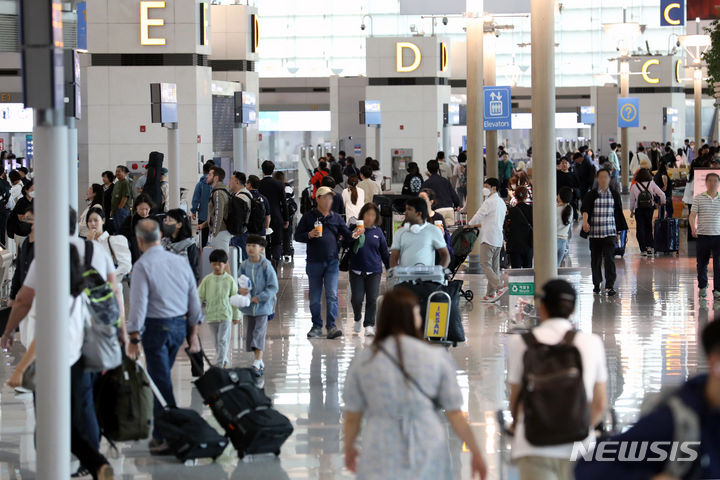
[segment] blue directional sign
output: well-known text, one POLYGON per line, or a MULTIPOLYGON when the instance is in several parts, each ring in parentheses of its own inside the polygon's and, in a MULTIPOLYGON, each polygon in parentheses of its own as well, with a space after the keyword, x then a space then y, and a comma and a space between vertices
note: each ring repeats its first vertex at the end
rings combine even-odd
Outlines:
POLYGON ((506 130, 512 128, 511 113, 511 88, 506 86, 490 86, 484 88, 484 122, 483 126, 484 130, 506 130))
POLYGON ((685 11, 686 9, 685 0, 661 0, 660 5, 660 26, 678 26, 685 25, 685 11))
POLYGON ((639 97, 618 97, 618 128, 639 127, 639 97))

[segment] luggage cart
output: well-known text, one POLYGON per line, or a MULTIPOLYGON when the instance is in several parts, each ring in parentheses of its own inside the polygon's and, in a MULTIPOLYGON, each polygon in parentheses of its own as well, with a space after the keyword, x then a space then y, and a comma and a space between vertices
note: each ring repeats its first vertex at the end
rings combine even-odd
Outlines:
POLYGON ((443 291, 436 291, 429 295, 427 302, 424 335, 425 340, 434 343, 442 344, 449 347, 452 342, 447 341, 450 320, 451 302, 451 298, 449 294, 443 291))

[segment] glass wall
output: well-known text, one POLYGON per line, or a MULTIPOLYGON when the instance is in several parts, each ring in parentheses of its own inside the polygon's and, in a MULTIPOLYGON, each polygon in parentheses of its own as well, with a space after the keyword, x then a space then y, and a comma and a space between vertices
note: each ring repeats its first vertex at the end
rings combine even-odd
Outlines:
MULTIPOLYGON (((399 15, 400 7, 398 0, 350 0, 342 2, 334 0, 256 0, 261 20, 261 38, 258 70, 261 76, 272 77, 297 76, 301 77, 338 75, 353 76, 365 74, 365 37, 372 33, 377 36, 424 34, 432 33, 432 20, 415 15, 399 15), (359 28, 364 22, 365 30, 359 28)), ((647 53, 647 47, 654 54, 666 54, 677 38, 671 35, 683 33, 683 27, 659 27, 659 0, 564 0, 556 20, 556 81, 558 86, 584 86, 607 83, 604 74, 617 72, 617 66, 608 60, 617 56, 616 45, 603 33, 602 24, 622 22, 623 8, 627 8, 627 21, 646 25, 644 35, 636 42, 635 51, 647 53)), ((514 30, 501 32, 497 45, 498 82, 509 84, 515 81, 518 86, 530 86, 530 20, 528 16, 497 17, 496 23, 514 25, 514 30)), ((465 18, 450 16, 446 25, 436 18, 435 33, 448 36, 453 40, 464 41, 465 18)), ((219 3, 234 3, 227 0, 219 3)))

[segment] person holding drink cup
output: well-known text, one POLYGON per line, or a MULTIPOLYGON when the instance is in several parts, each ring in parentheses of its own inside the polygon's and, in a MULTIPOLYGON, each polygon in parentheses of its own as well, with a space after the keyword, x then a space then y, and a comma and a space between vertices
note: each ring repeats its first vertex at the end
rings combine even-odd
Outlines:
POLYGON ((379 226, 381 220, 379 208, 374 203, 367 203, 361 209, 358 222, 351 239, 344 241, 350 249, 349 278, 351 293, 351 303, 354 315, 354 332, 359 334, 364 326, 366 337, 375 336, 375 319, 377 300, 384 266, 389 269, 389 252, 386 238, 379 226), (365 315, 363 320, 362 309, 363 299, 365 299, 365 315))
POLYGON ((349 239, 353 238, 353 232, 347 227, 343 218, 337 213, 332 211, 334 192, 330 187, 322 186, 316 192, 317 207, 305 213, 298 223, 294 237, 296 241, 307 244, 307 259, 306 270, 309 280, 309 300, 313 325, 306 337, 311 338, 319 338, 323 336, 323 324, 321 313, 323 286, 325 290, 327 318, 325 322, 327 339, 334 339, 342 336, 343 332, 336 325, 338 310, 338 303, 337 296, 339 272, 338 245, 341 239, 349 239))

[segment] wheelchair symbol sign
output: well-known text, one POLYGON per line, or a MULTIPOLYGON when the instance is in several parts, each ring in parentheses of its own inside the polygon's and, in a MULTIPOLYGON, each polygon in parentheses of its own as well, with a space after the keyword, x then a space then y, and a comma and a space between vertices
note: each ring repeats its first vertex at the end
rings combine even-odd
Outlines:
POLYGON ((618 100, 618 127, 622 128, 633 127, 639 127, 639 117, 638 113, 639 109, 639 99, 636 97, 620 97, 618 100))

